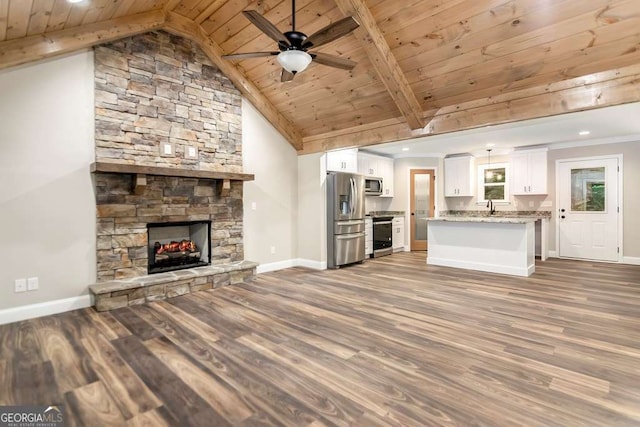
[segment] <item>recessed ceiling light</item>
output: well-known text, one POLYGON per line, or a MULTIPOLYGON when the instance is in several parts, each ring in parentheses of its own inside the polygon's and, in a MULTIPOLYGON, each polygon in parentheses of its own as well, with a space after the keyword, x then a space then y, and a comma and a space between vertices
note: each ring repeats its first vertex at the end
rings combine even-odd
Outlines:
POLYGON ((85 0, 68 0, 66 1, 73 4, 75 3, 79 3, 85 0))
POLYGON ((409 148, 408 147, 404 147, 403 146, 402 151, 409 151, 409 148))
POLYGON ((587 130, 583 130, 585 131, 580 131, 579 134, 581 136, 585 136, 590 134, 591 132, 587 130))
POLYGON ((493 147, 496 145, 493 143, 488 143, 487 142, 486 147, 493 147))

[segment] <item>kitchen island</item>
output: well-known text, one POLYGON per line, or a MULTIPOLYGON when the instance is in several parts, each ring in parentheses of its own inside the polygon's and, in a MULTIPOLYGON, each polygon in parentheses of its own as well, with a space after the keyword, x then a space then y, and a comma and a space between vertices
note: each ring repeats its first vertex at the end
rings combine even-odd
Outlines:
POLYGON ((427 260, 426 264, 461 268, 520 276, 529 276, 535 272, 535 236, 534 225, 537 218, 527 217, 467 217, 451 216, 451 217, 428 218, 428 230, 429 242, 427 260))

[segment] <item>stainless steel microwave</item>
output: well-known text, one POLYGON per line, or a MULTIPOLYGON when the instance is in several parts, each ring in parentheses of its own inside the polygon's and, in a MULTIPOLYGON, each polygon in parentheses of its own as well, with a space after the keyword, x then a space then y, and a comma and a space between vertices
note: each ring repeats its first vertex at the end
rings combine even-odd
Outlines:
POLYGON ((382 178, 372 177, 365 177, 365 195, 370 196, 378 195, 382 195, 383 182, 382 178))

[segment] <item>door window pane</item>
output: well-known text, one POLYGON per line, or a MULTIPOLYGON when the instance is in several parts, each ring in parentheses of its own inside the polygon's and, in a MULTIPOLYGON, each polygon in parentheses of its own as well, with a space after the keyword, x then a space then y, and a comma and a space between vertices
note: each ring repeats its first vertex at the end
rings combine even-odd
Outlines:
POLYGON ((431 175, 427 174, 416 174, 414 176, 414 188, 415 198, 414 202, 415 210, 415 240, 427 240, 427 223, 426 219, 429 215, 430 199, 430 181, 431 175))
POLYGON ((606 197, 605 174, 605 167, 589 168, 571 169, 571 210, 578 212, 604 212, 606 207, 605 204, 606 197))

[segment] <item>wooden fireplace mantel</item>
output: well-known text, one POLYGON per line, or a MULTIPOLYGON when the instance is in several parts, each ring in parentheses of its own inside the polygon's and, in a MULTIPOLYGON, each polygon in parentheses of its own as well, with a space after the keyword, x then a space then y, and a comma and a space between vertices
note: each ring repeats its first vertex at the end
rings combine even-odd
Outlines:
POLYGON ((251 181, 255 179, 254 174, 239 173, 215 171, 183 169, 155 166, 137 165, 120 163, 102 162, 96 162, 91 164, 91 172, 130 174, 134 174, 134 192, 139 195, 146 186, 146 175, 174 177, 211 179, 219 181, 218 186, 219 191, 222 196, 228 196, 230 189, 230 181, 234 180, 243 181, 251 181))

